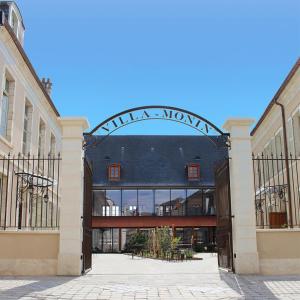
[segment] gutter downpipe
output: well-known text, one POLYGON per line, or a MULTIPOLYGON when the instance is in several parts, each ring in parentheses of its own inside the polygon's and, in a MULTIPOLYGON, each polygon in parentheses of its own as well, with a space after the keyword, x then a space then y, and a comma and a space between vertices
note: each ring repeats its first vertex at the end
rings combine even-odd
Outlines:
POLYGON ((277 98, 274 103, 281 107, 282 122, 283 128, 284 149, 285 166, 287 171, 287 186, 288 196, 289 202, 288 200, 289 217, 290 225, 289 223, 290 228, 293 228, 293 214, 292 216, 291 193, 290 174, 288 156, 288 151, 287 132, 286 123, 285 110, 284 105, 278 102, 277 98))

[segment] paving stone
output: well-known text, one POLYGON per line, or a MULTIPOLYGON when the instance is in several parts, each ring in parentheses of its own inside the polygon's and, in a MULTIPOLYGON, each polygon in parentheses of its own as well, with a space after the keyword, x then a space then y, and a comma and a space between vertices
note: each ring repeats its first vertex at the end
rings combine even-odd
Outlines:
POLYGON ((148 259, 130 259, 125 255, 94 255, 94 270, 86 276, 78 277, 0 277, 0 300, 12 300, 19 299, 28 300, 80 299, 130 300, 186 300, 201 299, 212 300, 241 300, 272 300, 276 299, 291 300, 300 300, 300 276, 240 276, 217 270, 217 257, 211 254, 203 255, 204 260, 177 264, 148 259))

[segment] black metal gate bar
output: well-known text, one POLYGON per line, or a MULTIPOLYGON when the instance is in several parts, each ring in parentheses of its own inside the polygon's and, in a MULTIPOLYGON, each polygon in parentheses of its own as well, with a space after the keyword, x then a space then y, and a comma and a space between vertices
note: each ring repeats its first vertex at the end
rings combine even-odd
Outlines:
POLYGON ((230 197, 230 186, 229 163, 229 159, 225 159, 225 161, 217 168, 215 173, 216 191, 216 206, 217 218, 216 239, 218 251, 218 263, 219 267, 228 269, 234 271, 233 255, 232 230, 231 198, 230 197))
POLYGON ((90 270, 92 266, 92 209, 92 169, 90 165, 86 159, 84 159, 84 193, 83 214, 83 218, 82 222, 83 226, 83 230, 82 253, 82 272, 83 274, 90 270))

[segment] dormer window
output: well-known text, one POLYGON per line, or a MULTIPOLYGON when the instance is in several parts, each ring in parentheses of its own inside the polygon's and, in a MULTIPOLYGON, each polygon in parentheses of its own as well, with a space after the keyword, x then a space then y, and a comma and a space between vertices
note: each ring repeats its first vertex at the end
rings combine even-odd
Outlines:
POLYGON ((2 22, 2 26, 6 21, 9 24, 12 30, 22 46, 23 46, 24 38, 24 32, 25 30, 22 16, 20 11, 18 7, 14 1, 0 1, 0 19, 2 22))
POLYGON ((188 180, 199 180, 200 178, 200 165, 198 164, 192 163, 194 164, 190 164, 187 166, 188 176, 188 180))
POLYGON ((11 26, 16 36, 18 37, 18 19, 14 11, 12 11, 11 26))
POLYGON ((109 165, 108 170, 108 176, 110 181, 119 181, 120 179, 121 172, 121 168, 120 164, 114 163, 116 164, 113 164, 109 165))

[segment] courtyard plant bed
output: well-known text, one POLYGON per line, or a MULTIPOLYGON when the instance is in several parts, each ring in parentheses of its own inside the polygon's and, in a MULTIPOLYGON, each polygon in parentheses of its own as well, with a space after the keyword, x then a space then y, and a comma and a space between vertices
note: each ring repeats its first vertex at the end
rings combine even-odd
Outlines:
POLYGON ((131 237, 126 246, 127 253, 131 253, 132 257, 135 255, 140 257, 172 261, 197 260, 202 260, 202 258, 194 257, 195 252, 190 248, 180 249, 180 237, 174 237, 172 233, 173 231, 168 227, 162 227, 160 228, 156 228, 152 230, 149 235, 147 235, 139 231, 131 237))

